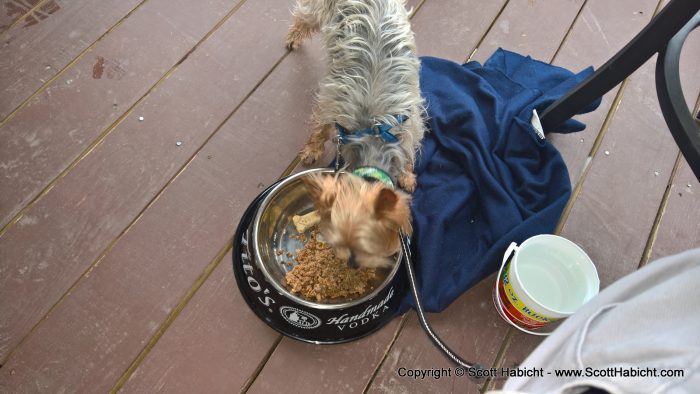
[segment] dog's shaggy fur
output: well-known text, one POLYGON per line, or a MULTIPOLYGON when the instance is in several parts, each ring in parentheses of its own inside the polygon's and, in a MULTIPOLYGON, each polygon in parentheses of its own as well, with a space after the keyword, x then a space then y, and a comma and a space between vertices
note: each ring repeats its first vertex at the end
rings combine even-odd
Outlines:
POLYGON ((295 20, 287 39, 287 47, 296 49, 305 37, 320 29, 324 36, 327 53, 328 72, 321 84, 313 117, 314 128, 311 138, 303 150, 301 158, 305 164, 311 164, 321 156, 325 142, 334 134, 336 123, 351 131, 386 123, 396 125, 390 131, 401 141, 397 146, 372 136, 355 139, 341 147, 344 159, 351 168, 366 165, 379 167, 397 178, 402 187, 411 192, 415 187, 415 177, 412 171, 417 151, 424 133, 423 106, 419 84, 419 60, 416 54, 415 42, 403 1, 395 0, 300 0, 293 12, 295 20), (398 126, 395 116, 406 115, 407 120, 398 126))
MULTIPOLYGON (((347 169, 352 170, 359 167, 376 167, 393 176, 402 188, 409 192, 415 190, 416 182, 413 166, 425 129, 423 116, 424 108, 419 85, 420 62, 416 54, 415 42, 403 0, 299 0, 293 12, 294 24, 287 35, 287 48, 296 50, 304 38, 319 30, 324 35, 327 54, 328 71, 321 84, 312 117, 313 131, 300 156, 305 164, 310 165, 323 154, 325 142, 335 133, 337 124, 348 130, 349 141, 340 147, 347 169), (375 135, 352 136, 353 131, 384 124, 392 124, 390 132, 397 137, 399 143, 390 143, 375 135), (403 122, 398 122, 397 117, 406 117, 403 122)), ((388 256, 398 251, 398 230, 410 232, 410 219, 409 198, 404 192, 390 190, 378 185, 359 185, 367 182, 360 180, 345 180, 336 176, 331 183, 319 178, 307 184, 318 198, 323 190, 333 197, 333 204, 326 207, 324 236, 338 249, 346 248, 349 261, 361 266, 379 266, 391 261, 388 256)))

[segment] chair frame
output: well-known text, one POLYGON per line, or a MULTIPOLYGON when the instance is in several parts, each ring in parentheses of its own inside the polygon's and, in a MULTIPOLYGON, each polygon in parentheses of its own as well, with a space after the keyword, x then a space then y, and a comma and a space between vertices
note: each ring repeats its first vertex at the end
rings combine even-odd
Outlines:
POLYGON ((553 130, 597 98, 611 90, 640 67, 654 55, 658 53, 656 68, 656 89, 662 113, 673 137, 696 177, 700 180, 700 128, 691 115, 683 95, 679 73, 679 64, 681 49, 689 33, 700 24, 700 0, 673 0, 656 15, 649 24, 622 49, 602 66, 568 93, 546 108, 539 117, 545 130, 553 130))

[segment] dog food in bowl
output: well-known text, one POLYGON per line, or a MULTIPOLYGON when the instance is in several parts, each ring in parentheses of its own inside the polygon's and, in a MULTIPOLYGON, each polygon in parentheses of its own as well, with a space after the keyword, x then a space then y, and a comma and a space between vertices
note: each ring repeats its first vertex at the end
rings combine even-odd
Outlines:
POLYGON ((355 269, 349 268, 346 262, 336 257, 334 249, 318 239, 318 229, 314 227, 311 231, 311 236, 301 250, 297 251, 296 260, 298 264, 286 274, 285 279, 287 287, 291 292, 317 302, 340 298, 357 298, 373 290, 371 283, 376 275, 376 270, 372 268, 355 269))

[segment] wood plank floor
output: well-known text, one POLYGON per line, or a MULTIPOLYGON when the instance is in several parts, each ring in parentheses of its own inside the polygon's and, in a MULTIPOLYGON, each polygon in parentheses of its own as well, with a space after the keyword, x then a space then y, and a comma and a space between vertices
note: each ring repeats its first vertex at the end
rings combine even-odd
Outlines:
MULTIPOLYGON (((260 190, 291 171, 299 171, 296 154, 308 136, 312 98, 324 71, 324 54, 318 36, 290 54, 283 44, 294 0, 122 1, 4 0, 0 8, 0 218, 0 392, 339 392, 480 392, 501 386, 498 380, 478 385, 466 379, 414 380, 397 376, 397 367, 437 368, 450 366, 422 332, 414 313, 409 312, 367 338, 343 345, 313 346, 282 337, 253 316, 237 291, 230 267, 232 234, 245 207, 260 190)), ((598 110, 579 118, 589 126, 584 132, 549 137, 567 162, 574 192, 557 231, 581 245, 597 264, 603 287, 656 258, 700 246, 700 187, 668 132, 657 104, 652 60, 606 96, 598 110)), ((666 2, 662 0, 497 0, 411 0, 412 24, 420 54, 458 61, 485 61, 498 46, 576 71, 603 63, 635 35, 666 2)), ((442 313, 429 316, 436 330, 459 353, 486 366, 515 366, 541 341, 518 333, 502 321, 491 304, 492 276, 465 293, 442 313)), ((684 48, 681 71, 686 101, 697 111, 700 94, 700 32, 694 32, 684 48)))

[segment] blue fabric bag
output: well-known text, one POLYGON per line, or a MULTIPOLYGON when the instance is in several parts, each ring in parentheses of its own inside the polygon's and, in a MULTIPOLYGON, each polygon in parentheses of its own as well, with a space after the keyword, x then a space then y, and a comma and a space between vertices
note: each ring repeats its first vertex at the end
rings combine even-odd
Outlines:
MULTIPOLYGON (((413 230, 412 251, 422 303, 427 311, 436 312, 442 311, 461 294, 497 269, 503 253, 511 241, 520 242, 531 236, 553 231, 571 193, 571 187, 566 166, 556 148, 548 141, 540 138, 530 124, 533 108, 540 112, 592 73, 591 67, 578 74, 499 48, 483 66, 476 62, 460 65, 450 61, 431 57, 422 57, 421 88, 427 104, 429 132, 425 137, 415 170, 419 184, 413 196, 413 230)), ((566 132, 580 131, 586 126, 576 120, 570 120, 555 131, 566 132)), ((401 314, 414 305, 410 292, 404 299, 400 310, 401 314)), ((582 112, 593 111, 600 103, 599 99, 582 112)))

